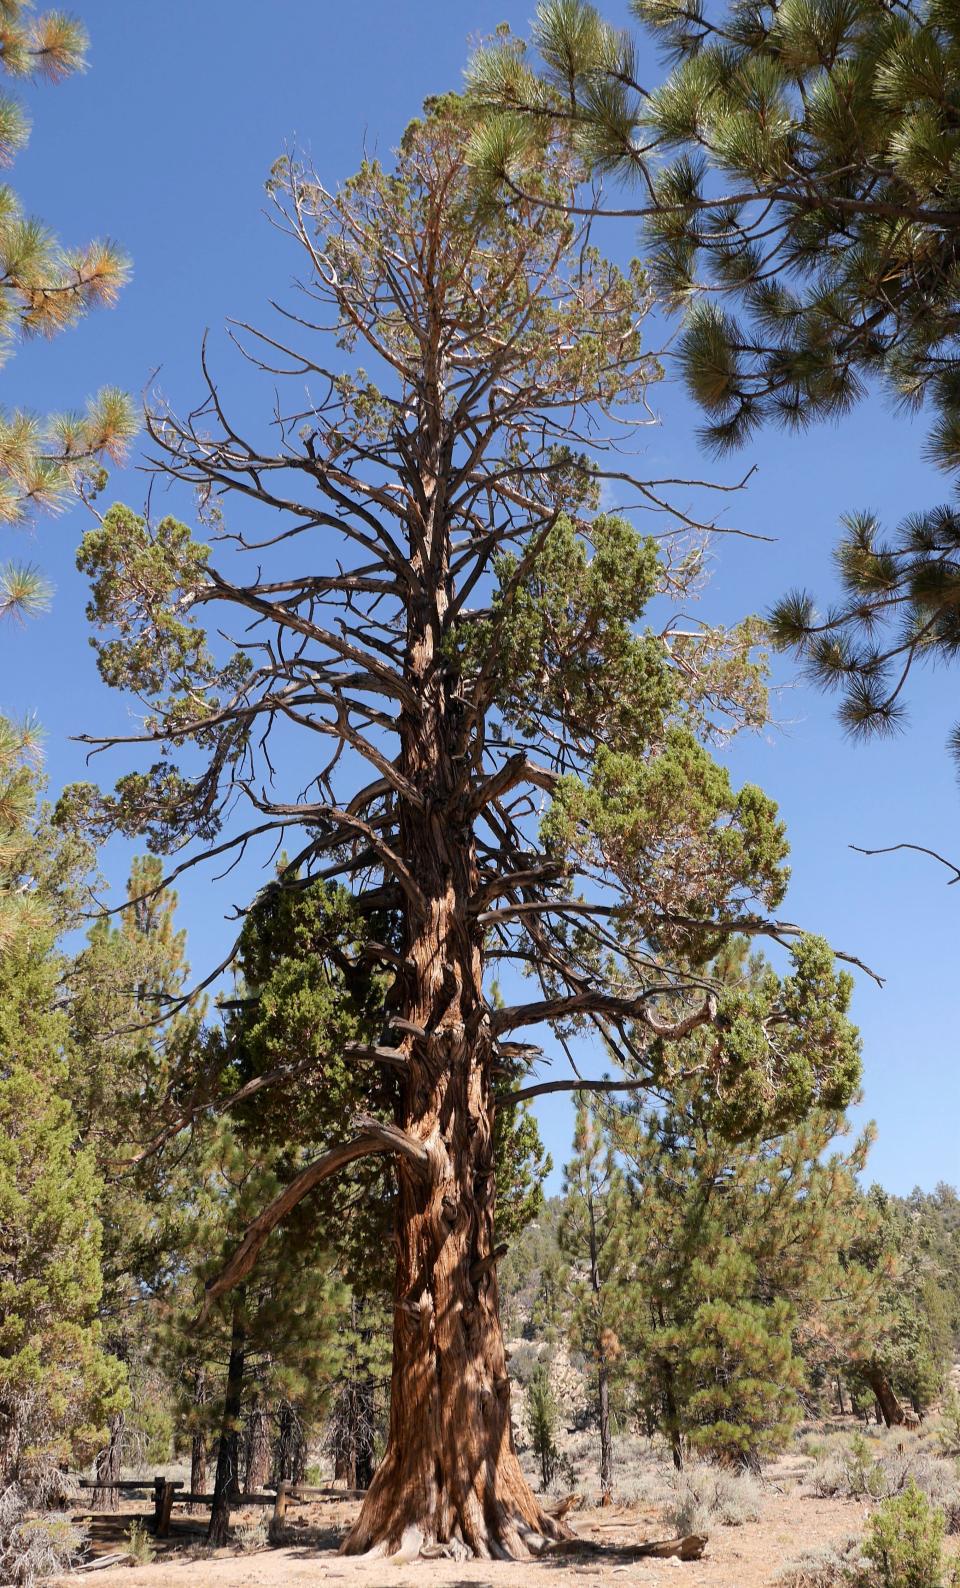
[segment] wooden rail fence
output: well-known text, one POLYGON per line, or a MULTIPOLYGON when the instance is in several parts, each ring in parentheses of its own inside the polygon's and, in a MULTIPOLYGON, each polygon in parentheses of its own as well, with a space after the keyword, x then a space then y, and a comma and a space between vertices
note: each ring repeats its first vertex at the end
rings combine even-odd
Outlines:
MULTIPOLYGON (((169 1535, 173 1504, 203 1504, 212 1506, 214 1497, 212 1493, 179 1492, 184 1490, 184 1481, 174 1481, 159 1475, 152 1479, 112 1481, 80 1480, 80 1489, 113 1489, 129 1493, 153 1492, 154 1504, 153 1524, 155 1536, 163 1538, 169 1535)), ((283 1481, 275 1491, 258 1494, 241 1493, 230 1501, 233 1509, 251 1506, 273 1506, 272 1527, 282 1525, 290 1501, 304 1502, 317 1497, 341 1500, 362 1499, 366 1491, 340 1489, 327 1486, 305 1486, 283 1481)))

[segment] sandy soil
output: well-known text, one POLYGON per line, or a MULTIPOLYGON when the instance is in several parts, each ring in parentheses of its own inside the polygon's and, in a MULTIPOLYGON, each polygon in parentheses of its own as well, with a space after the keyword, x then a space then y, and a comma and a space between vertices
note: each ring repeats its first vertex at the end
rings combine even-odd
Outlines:
MULTIPOLYGON (((173 1535, 150 1566, 107 1568, 88 1577, 95 1584, 110 1585, 121 1579, 125 1588, 275 1588, 297 1588, 309 1584, 340 1583, 345 1588, 380 1588, 384 1584, 451 1588, 596 1588, 599 1583, 652 1585, 684 1582, 704 1588, 760 1588, 773 1582, 786 1563, 819 1544, 844 1542, 862 1531, 866 1512, 857 1502, 811 1498, 767 1484, 761 1520, 735 1528, 716 1526, 701 1562, 631 1560, 617 1549, 666 1535, 656 1508, 632 1506, 579 1512, 570 1519, 581 1537, 603 1543, 610 1551, 603 1559, 568 1556, 528 1563, 356 1560, 337 1556, 335 1544, 357 1509, 348 1503, 314 1505, 300 1512, 292 1527, 303 1537, 288 1548, 203 1553, 188 1518, 176 1518, 173 1535)), ((99 1553, 115 1548, 128 1517, 93 1527, 99 1553)))

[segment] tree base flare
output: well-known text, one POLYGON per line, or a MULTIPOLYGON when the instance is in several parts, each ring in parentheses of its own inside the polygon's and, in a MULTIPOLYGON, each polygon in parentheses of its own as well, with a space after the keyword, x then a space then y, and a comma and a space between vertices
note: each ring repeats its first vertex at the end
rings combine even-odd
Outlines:
POLYGON ((575 1537, 565 1523, 548 1515, 535 1497, 512 1450, 497 1464, 481 1459, 471 1461, 466 1437, 458 1474, 442 1483, 420 1462, 415 1477, 407 1463, 388 1452, 377 1471, 357 1521, 341 1547, 341 1554, 386 1557, 402 1562, 422 1558, 531 1560, 554 1543, 575 1537))

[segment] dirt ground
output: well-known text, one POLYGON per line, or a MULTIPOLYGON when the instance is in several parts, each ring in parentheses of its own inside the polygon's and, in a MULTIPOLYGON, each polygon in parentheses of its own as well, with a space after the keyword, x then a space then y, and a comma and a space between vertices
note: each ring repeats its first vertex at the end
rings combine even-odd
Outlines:
MULTIPOLYGON (((761 1520, 736 1527, 715 1526, 701 1562, 635 1560, 620 1551, 647 1540, 666 1536, 656 1507, 627 1506, 576 1512, 570 1519, 580 1537, 602 1543, 609 1552, 602 1558, 565 1556, 528 1563, 368 1560, 339 1557, 336 1544, 357 1511, 356 1504, 326 1502, 301 1509, 291 1528, 303 1538, 287 1548, 203 1552, 199 1528, 188 1518, 175 1518, 171 1540, 157 1543, 157 1559, 147 1567, 118 1566, 95 1572, 88 1580, 106 1587, 121 1580, 125 1588, 278 1588, 299 1588, 303 1585, 337 1583, 346 1588, 379 1588, 385 1584, 454 1588, 597 1588, 601 1582, 648 1587, 685 1582, 695 1588, 758 1588, 773 1583, 786 1563, 819 1544, 840 1543, 862 1532, 866 1508, 853 1501, 814 1498, 766 1484, 761 1520)), ((116 1549, 135 1509, 128 1514, 94 1523, 93 1536, 98 1554, 116 1549)))

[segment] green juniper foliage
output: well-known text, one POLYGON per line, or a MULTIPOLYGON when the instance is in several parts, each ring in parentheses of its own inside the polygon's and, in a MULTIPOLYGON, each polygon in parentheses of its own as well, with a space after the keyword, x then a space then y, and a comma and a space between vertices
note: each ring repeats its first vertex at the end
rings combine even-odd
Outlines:
MULTIPOLYGON (((476 55, 468 75, 480 118, 471 153, 482 186, 509 194, 525 187, 545 148, 555 141, 572 144, 586 176, 616 176, 624 190, 610 206, 643 219, 652 285, 685 318, 677 355, 688 388, 706 415, 702 440, 717 452, 742 445, 766 421, 802 430, 818 419, 841 416, 876 382, 907 410, 925 407, 931 412, 928 447, 931 463, 954 478, 960 468, 960 369, 956 341, 960 289, 956 101, 960 85, 960 29, 954 8, 939 1, 890 5, 884 0, 718 0, 632 0, 631 10, 671 64, 666 79, 655 87, 640 81, 636 40, 607 23, 587 0, 540 0, 527 46, 504 31, 476 55)), ((845 594, 822 618, 802 591, 782 601, 772 617, 776 641, 798 647, 820 682, 843 689, 842 720, 855 732, 889 728, 902 717, 905 674, 913 660, 953 659, 957 650, 957 515, 950 505, 914 512, 891 534, 869 512, 849 516, 837 556, 845 594)))
MULTIPOLYGON (((75 323, 91 307, 113 304, 129 273, 124 257, 110 241, 97 241, 77 249, 63 249, 40 221, 25 214, 12 187, 0 183, 0 358, 8 356, 18 342, 30 337, 51 337, 75 323)), ((60 508, 81 475, 95 481, 102 459, 119 460, 135 427, 129 400, 116 389, 105 389, 89 403, 84 413, 67 412, 41 419, 22 409, 0 411, 0 524, 21 524, 37 510, 60 508)), ((86 65, 87 35, 81 24, 62 10, 36 12, 33 0, 2 0, 0 7, 0 70, 9 79, 40 78, 54 84, 86 65)), ((0 565, 0 613, 23 617, 42 609, 50 596, 46 581, 35 569, 18 561, 0 565)), ((27 141, 31 125, 21 103, 10 91, 0 91, 0 166, 10 166, 27 141)))

